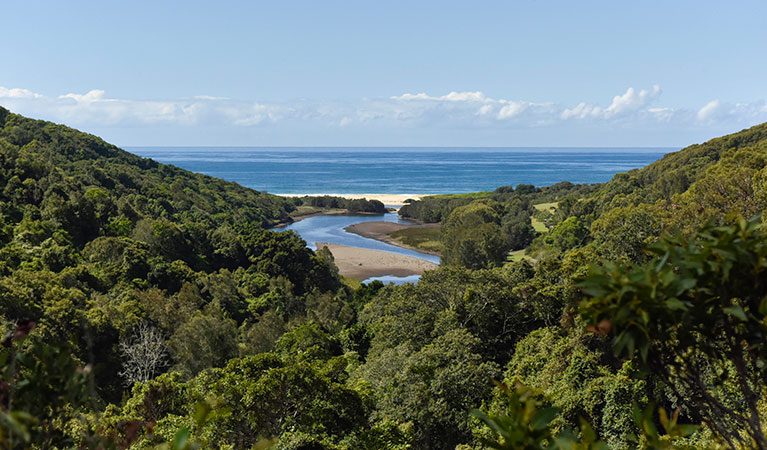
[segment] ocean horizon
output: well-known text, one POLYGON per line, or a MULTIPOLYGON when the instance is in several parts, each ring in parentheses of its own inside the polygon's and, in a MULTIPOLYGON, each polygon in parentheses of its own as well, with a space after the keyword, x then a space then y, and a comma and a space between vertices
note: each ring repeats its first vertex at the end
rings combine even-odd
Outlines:
POLYGON ((679 148, 673 147, 125 147, 128 151, 164 163, 231 181, 256 190, 285 195, 314 194, 358 194, 362 193, 422 195, 426 194, 463 193, 492 190, 500 186, 531 184, 539 187, 567 181, 577 184, 607 182, 617 173, 643 167, 679 148))

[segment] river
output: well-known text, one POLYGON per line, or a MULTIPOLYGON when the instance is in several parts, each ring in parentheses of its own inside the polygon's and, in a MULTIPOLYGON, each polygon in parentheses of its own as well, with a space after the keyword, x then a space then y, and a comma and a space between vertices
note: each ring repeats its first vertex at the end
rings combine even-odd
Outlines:
MULTIPOLYGON (((363 222, 382 221, 406 224, 410 222, 400 219, 398 213, 389 213, 382 215, 321 215, 310 217, 286 226, 281 230, 291 230, 297 233, 306 241, 309 248, 316 250, 316 241, 355 247, 389 252, 418 258, 439 264, 440 260, 439 256, 431 255, 392 245, 345 231, 344 228, 350 225, 363 222)), ((363 281, 368 282, 378 279, 386 283, 391 282, 397 284, 409 282, 415 282, 419 279, 419 275, 404 277, 396 277, 388 276, 371 278, 363 281)))

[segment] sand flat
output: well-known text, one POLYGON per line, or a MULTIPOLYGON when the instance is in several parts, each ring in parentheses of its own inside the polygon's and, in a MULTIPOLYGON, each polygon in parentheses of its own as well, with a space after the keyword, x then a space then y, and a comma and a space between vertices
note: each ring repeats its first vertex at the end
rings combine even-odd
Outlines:
POLYGON ((362 280, 372 277, 389 275, 399 277, 414 275, 421 275, 424 271, 437 269, 438 265, 418 258, 388 252, 327 243, 316 242, 317 249, 327 247, 333 255, 340 273, 345 276, 362 280))

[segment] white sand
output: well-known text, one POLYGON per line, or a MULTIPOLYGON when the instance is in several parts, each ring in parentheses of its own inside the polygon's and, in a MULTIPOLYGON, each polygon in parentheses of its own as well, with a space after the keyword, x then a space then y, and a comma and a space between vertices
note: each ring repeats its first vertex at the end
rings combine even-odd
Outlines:
POLYGON ((437 268, 436 264, 417 258, 388 252, 326 243, 316 242, 317 248, 327 247, 334 256, 335 263, 342 275, 363 280, 372 277, 390 275, 400 277, 422 274, 426 270, 433 270, 437 268))

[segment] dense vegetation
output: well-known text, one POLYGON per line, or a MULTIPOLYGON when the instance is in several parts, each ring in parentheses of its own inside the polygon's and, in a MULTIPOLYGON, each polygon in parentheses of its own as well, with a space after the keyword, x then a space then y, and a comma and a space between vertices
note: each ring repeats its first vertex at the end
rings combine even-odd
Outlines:
POLYGON ((370 200, 361 198, 357 199, 348 199, 340 197, 326 196, 309 196, 301 197, 300 200, 304 206, 321 209, 342 209, 352 213, 364 213, 383 214, 387 212, 385 205, 378 200, 370 200))
MULTIPOLYGON (((401 214, 427 222, 442 222, 443 266, 425 274, 417 285, 385 286, 378 282, 352 289, 338 276, 330 254, 310 251, 296 234, 266 230, 307 200, 283 199, 130 155, 94 137, 63 127, 0 111, 0 315, 6 336, 0 349, 0 441, 5 448, 263 448, 273 442, 281 449, 677 448, 764 447, 767 300, 767 232, 759 220, 767 204, 767 124, 691 147, 601 185, 516 186, 473 195, 431 197, 408 204, 401 214), (507 252, 526 248, 527 258, 506 263, 507 252), (547 232, 535 232, 530 217, 546 225, 547 232)), ((334 207, 320 197, 312 207, 334 207)))

